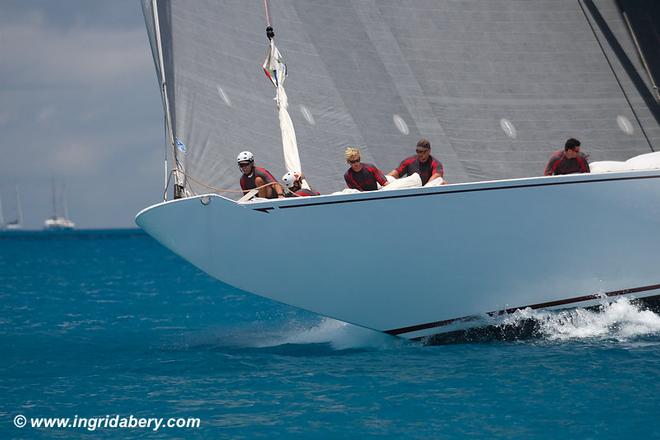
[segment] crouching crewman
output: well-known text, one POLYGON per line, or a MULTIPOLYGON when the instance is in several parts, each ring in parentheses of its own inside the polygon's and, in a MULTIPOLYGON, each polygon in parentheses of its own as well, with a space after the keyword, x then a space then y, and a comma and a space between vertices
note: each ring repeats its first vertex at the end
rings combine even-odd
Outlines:
POLYGON ((289 197, 293 197, 316 196, 321 194, 311 189, 303 188, 302 183, 304 176, 302 173, 289 171, 282 178, 282 180, 286 186, 290 191, 284 196, 289 197))

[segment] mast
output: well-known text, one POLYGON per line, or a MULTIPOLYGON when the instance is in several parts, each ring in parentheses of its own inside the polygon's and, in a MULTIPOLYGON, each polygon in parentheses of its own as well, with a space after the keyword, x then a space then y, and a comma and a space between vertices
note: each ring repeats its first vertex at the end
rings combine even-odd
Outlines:
MULTIPOLYGON (((167 145, 172 148, 172 153, 175 165, 174 176, 175 180, 174 185, 174 199, 182 198, 184 194, 184 180, 182 174, 173 132, 167 84, 164 69, 164 63, 159 16, 157 0, 152 0, 152 16, 154 23, 158 61, 160 68, 159 70, 160 76, 159 78, 165 116, 165 128, 167 140, 167 145)), ((165 157, 165 187, 168 183, 168 174, 167 151, 165 157)), ((164 193, 164 199, 167 200, 167 190, 164 193)))

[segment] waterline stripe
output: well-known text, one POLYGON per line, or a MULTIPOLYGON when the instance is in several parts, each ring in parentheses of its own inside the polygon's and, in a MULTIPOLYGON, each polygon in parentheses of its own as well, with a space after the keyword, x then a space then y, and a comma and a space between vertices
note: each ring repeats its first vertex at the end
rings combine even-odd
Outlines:
MULTIPOLYGON (((600 298, 603 296, 610 297, 660 289, 660 283, 652 285, 630 288, 608 292, 601 294, 594 294, 535 304, 505 309, 497 311, 488 312, 488 316, 496 316, 515 312, 517 310, 529 308, 534 309, 539 309, 587 301, 600 298)), ((385 333, 392 335, 399 335, 426 329, 445 326, 460 321, 464 322, 481 319, 479 315, 473 315, 464 317, 445 320, 394 329, 385 331, 385 333)))

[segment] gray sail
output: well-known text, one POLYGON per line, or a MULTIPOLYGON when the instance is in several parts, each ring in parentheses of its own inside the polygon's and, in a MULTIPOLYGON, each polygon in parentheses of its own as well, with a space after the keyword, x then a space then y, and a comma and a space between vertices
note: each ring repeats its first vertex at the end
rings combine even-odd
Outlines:
MULTIPOLYGON (((658 108, 631 39, 614 0, 591 1, 559 0, 470 0, 460 1, 438 0, 272 0, 270 11, 279 49, 285 54, 288 68, 287 94, 302 164, 310 184, 324 194, 341 189, 346 168, 342 153, 347 144, 361 147, 363 159, 388 172, 413 153, 415 144, 421 136, 431 140, 434 155, 445 164, 445 176, 450 183, 541 175, 549 154, 562 147, 567 137, 577 137, 593 160, 621 160, 652 151, 659 143, 658 108)), ((261 64, 267 43, 263 2, 240 0, 157 0, 163 63, 154 57, 166 80, 173 136, 185 145, 186 189, 192 193, 234 190, 220 194, 239 197, 236 154, 244 149, 255 153, 256 163, 279 177, 285 172, 273 86, 263 75, 261 64)), ((151 0, 142 0, 153 49, 155 46, 151 0)))

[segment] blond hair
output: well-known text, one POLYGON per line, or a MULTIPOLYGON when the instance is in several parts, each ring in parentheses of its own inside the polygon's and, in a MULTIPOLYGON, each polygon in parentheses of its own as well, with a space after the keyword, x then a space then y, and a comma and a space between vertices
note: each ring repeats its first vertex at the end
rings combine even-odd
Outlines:
POLYGON ((345 150, 344 154, 346 161, 351 161, 360 160, 360 150, 356 148, 352 147, 347 147, 345 150))

